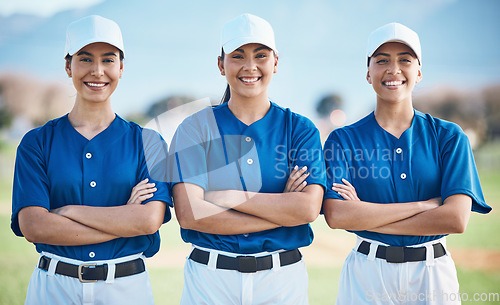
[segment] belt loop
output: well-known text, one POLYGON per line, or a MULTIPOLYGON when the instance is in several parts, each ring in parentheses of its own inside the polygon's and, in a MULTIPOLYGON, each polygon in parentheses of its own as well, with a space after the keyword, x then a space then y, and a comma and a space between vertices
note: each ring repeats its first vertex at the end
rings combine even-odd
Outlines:
POLYGON ((432 244, 430 243, 429 243, 425 245, 426 251, 426 266, 434 266, 435 262, 434 255, 434 249, 432 244))
POLYGON ((272 268, 273 272, 277 271, 280 266, 281 266, 279 253, 273 253, 272 256, 272 268))
POLYGON ((216 269, 216 267, 218 255, 216 252, 212 251, 208 251, 209 253, 209 259, 207 264, 207 268, 212 271, 215 271, 216 269))
POLYGON ((378 249, 378 244, 372 243, 370 243, 370 249, 367 260, 368 259, 370 261, 374 261, 376 256, 376 253, 378 249))
POLYGON ((116 266, 115 263, 107 263, 107 277, 105 282, 108 284, 110 284, 114 283, 115 277, 116 266))
POLYGON ((56 268, 59 262, 59 259, 55 258, 51 257, 53 258, 50 258, 50 261, 47 272, 48 276, 54 276, 56 268))

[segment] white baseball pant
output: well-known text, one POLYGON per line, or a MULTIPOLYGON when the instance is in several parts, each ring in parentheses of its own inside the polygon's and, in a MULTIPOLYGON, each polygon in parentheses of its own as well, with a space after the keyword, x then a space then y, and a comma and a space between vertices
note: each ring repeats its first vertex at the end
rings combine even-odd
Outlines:
POLYGON ((212 305, 216 304, 233 305, 256 305, 260 304, 273 305, 282 305, 286 304, 303 305, 309 305, 307 293, 308 283, 307 271, 303 259, 293 264, 281 267, 279 260, 279 252, 254 254, 256 257, 273 254, 273 268, 269 270, 264 270, 253 273, 243 273, 233 270, 216 269, 217 255, 222 254, 228 256, 235 257, 240 254, 218 251, 202 248, 211 254, 207 265, 195 262, 187 258, 184 269, 184 286, 180 305, 212 305))
POLYGON ((140 254, 104 261, 96 261, 91 263, 101 264, 105 263, 109 265, 108 279, 105 281, 101 281, 89 283, 81 283, 79 279, 54 273, 57 262, 61 261, 72 264, 79 265, 87 262, 65 258, 49 253, 44 252, 40 254, 52 258, 47 272, 36 267, 32 275, 29 285, 26 298, 25 305, 70 305, 74 304, 93 305, 121 305, 154 304, 153 294, 147 270, 141 273, 129 276, 114 279, 114 264, 128 261, 140 258, 144 259, 144 255, 140 254))
POLYGON ((342 269, 339 285, 339 288, 336 305, 361 305, 365 304, 396 305, 402 304, 409 305, 413 304, 442 305, 460 304, 459 287, 455 265, 448 251, 444 255, 435 259, 432 244, 440 242, 446 248, 446 242, 445 238, 411 247, 427 247, 426 260, 417 262, 395 263, 388 263, 385 259, 376 258, 375 254, 379 245, 388 246, 376 241, 363 239, 358 237, 357 243, 346 259, 342 269), (357 252, 358 247, 363 240, 371 243, 370 250, 368 255, 357 252))

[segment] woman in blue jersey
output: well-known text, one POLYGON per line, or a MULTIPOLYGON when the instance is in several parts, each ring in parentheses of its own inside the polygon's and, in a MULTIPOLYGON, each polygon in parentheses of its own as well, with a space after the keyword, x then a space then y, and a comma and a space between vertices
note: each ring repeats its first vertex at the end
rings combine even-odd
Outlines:
POLYGON ((345 261, 341 276, 337 304, 460 304, 457 275, 453 261, 446 248, 445 235, 464 232, 471 212, 488 213, 491 209, 484 200, 471 148, 468 139, 458 125, 421 113, 413 108, 411 95, 414 87, 422 78, 421 66, 422 58, 418 35, 410 29, 398 23, 390 23, 374 31, 368 41, 368 67, 367 80, 372 86, 378 98, 375 111, 354 124, 333 131, 326 142, 324 149, 329 187, 326 192, 323 207, 326 220, 331 228, 349 230, 358 236, 356 245, 345 261))
POLYGON ((185 265, 185 278, 181 304, 307 304, 307 273, 298 248, 311 244, 313 236, 309 223, 316 219, 320 210, 325 180, 319 132, 309 120, 277 105, 269 100, 267 91, 273 75, 277 70, 278 58, 272 27, 264 20, 251 14, 243 14, 225 24, 222 33, 222 53, 219 59, 219 69, 229 84, 222 105, 203 110, 185 119, 178 128, 172 142, 169 158, 172 173, 174 204, 183 240, 194 245, 185 265))
POLYGON ((165 169, 166 146, 157 133, 143 129, 135 123, 125 121, 112 111, 111 97, 123 72, 124 51, 121 32, 117 24, 109 19, 94 15, 77 20, 68 26, 66 40, 66 71, 76 90, 75 104, 70 113, 29 132, 24 136, 17 150, 13 190, 12 229, 16 235, 23 236, 35 245, 40 257, 29 285, 25 304, 154 304, 148 273, 143 258, 153 256, 159 249, 160 240, 158 230, 162 223, 171 219, 167 204, 171 203, 169 191, 161 169, 165 169))

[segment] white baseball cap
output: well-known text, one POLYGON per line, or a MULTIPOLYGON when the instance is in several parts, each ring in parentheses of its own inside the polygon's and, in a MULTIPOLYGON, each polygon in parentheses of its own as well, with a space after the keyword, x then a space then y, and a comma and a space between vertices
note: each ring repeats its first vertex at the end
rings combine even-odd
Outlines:
POLYGON ((257 43, 262 44, 272 49, 277 54, 278 52, 275 45, 274 31, 271 26, 266 20, 251 14, 243 14, 231 20, 225 24, 222 30, 221 43, 224 53, 229 54, 241 46, 250 43, 257 43))
POLYGON ((97 15, 91 15, 72 22, 67 28, 66 37, 65 56, 69 55, 72 56, 82 48, 89 44, 97 42, 103 42, 114 46, 120 50, 125 54, 123 45, 123 41, 121 31, 117 23, 109 19, 107 19, 97 15))
POLYGON ((384 44, 390 42, 397 42, 402 43, 406 45, 411 48, 421 63, 421 47, 419 39, 418 34, 409 28, 401 24, 393 22, 385 25, 377 29, 371 33, 368 40, 367 51, 367 57, 370 58, 379 47, 384 44))

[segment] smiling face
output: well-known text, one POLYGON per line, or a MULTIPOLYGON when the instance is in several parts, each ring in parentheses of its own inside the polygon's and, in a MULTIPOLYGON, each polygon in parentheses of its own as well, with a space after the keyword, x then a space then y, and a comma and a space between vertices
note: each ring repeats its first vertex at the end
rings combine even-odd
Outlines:
POLYGON ((225 54, 223 59, 219 56, 219 67, 221 74, 225 76, 230 87, 232 100, 237 99, 242 99, 259 98, 267 100, 267 90, 273 75, 277 70, 278 58, 271 49, 261 44, 250 43, 242 46, 231 53, 225 54))
POLYGON ((385 43, 376 50, 370 60, 368 68, 367 78, 368 82, 372 85, 377 95, 377 102, 396 103, 406 102, 411 104, 411 96, 414 86, 422 79, 421 66, 419 62, 411 48, 404 44, 395 42, 385 43))
POLYGON ((106 43, 92 43, 82 48, 72 56, 71 61, 66 61, 66 71, 68 76, 72 78, 74 86, 77 91, 77 96, 76 101, 92 103, 100 103, 109 102, 111 95, 117 87, 119 79, 123 72, 123 62, 120 58, 120 51, 115 47, 106 43))

